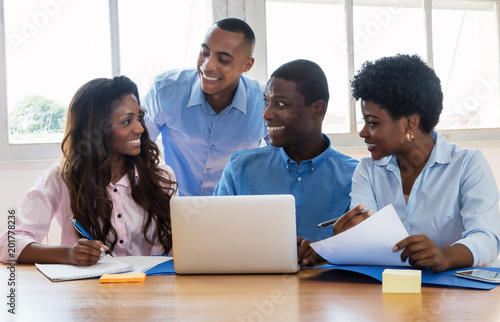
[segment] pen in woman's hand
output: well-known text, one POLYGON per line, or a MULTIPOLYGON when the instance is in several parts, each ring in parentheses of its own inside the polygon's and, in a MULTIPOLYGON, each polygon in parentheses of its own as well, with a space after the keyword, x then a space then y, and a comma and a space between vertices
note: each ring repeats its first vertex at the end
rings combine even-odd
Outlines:
MULTIPOLYGON (((71 219, 76 230, 84 237, 90 240, 95 241, 85 229, 79 224, 75 218, 71 217, 71 219)), ((104 245, 100 249, 104 256, 105 255, 112 256, 109 250, 105 250, 103 247, 104 245)))
POLYGON ((318 228, 325 227, 332 225, 336 223, 340 217, 338 217, 321 223, 319 225, 318 223, 318 228))
MULTIPOLYGON (((325 227, 335 224, 341 217, 338 217, 318 224, 318 228, 325 227)), ((355 216, 360 215, 369 211, 370 210, 366 209, 355 216)))

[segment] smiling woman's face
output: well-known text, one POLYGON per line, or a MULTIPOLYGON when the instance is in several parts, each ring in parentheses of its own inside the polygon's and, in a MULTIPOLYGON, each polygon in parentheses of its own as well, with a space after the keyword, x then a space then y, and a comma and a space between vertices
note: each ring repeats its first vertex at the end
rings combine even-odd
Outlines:
POLYGON ((124 155, 135 156, 141 153, 141 134, 145 131, 141 123, 140 107, 135 96, 131 94, 128 94, 121 99, 113 103, 114 107, 110 116, 110 123, 111 131, 109 135, 109 140, 110 144, 109 149, 112 162, 115 162, 121 159, 124 155))
POLYGON ((367 145, 373 159, 377 160, 390 155, 398 154, 402 151, 403 145, 407 142, 406 135, 406 118, 404 117, 396 120, 391 117, 387 110, 380 107, 380 105, 369 100, 367 101, 361 100, 361 108, 365 124, 359 134, 364 140, 367 145))

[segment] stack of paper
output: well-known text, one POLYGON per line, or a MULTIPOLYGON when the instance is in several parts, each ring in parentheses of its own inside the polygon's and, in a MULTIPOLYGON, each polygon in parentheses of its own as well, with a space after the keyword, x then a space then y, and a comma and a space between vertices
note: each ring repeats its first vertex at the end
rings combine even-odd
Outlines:
POLYGON ((397 266, 410 266, 408 261, 402 262, 400 256, 402 250, 395 252, 392 251, 393 247, 400 241, 409 236, 406 230, 394 209, 392 205, 388 205, 362 222, 346 231, 321 241, 311 243, 311 247, 321 256, 326 260, 333 264, 354 265, 374 265, 397 266))

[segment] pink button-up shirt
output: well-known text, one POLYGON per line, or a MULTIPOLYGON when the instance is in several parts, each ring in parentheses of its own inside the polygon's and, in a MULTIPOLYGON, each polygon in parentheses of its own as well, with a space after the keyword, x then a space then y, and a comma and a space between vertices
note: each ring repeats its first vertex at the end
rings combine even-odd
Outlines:
MULTIPOLYGON (((34 242, 41 243, 48 233, 52 219, 56 219, 62 229, 60 245, 72 247, 81 237, 76 234, 71 220, 72 214, 67 186, 62 179, 59 172, 59 166, 50 167, 46 172, 29 191, 21 204, 15 217, 15 228, 10 234, 10 241, 15 238, 15 251, 9 249, 8 231, 4 233, 0 239, 0 261, 5 262, 17 259, 22 250, 29 244, 34 242)), ((149 244, 144 237, 142 230, 143 220, 146 216, 145 210, 133 201, 131 194, 131 186, 128 178, 125 174, 116 184, 107 186, 109 199, 113 202, 112 217, 112 224, 116 231, 118 240, 112 254, 116 256, 147 255, 158 255, 163 254, 163 246, 157 243, 158 239, 153 228, 148 232, 148 236, 155 244, 149 244)), ((160 166, 168 172, 171 181, 176 181, 175 176, 171 168, 165 164, 160 166)), ((137 174, 135 180, 139 180, 137 174)))

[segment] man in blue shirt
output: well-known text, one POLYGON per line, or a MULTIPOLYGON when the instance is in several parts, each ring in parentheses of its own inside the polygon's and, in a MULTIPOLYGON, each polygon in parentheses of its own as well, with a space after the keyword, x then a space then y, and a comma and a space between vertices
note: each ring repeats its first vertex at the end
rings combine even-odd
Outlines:
POLYGON ((145 117, 150 136, 154 140, 162 133, 165 162, 174 170, 179 186, 179 195, 211 195, 219 179, 231 153, 242 149, 259 147, 267 134, 262 115, 264 104, 262 99, 264 84, 241 74, 250 70, 254 64, 253 52, 255 37, 251 28, 244 21, 232 18, 220 20, 210 27, 201 46, 196 69, 172 70, 158 75, 149 91, 142 101, 148 112, 145 117))
POLYGON ((264 96, 265 105, 263 117, 266 124, 271 145, 259 148, 240 151, 232 154, 213 195, 287 194, 291 194, 295 196, 297 224, 297 235, 311 241, 315 241, 332 236, 332 228, 318 228, 319 223, 342 215, 348 210, 350 203, 351 180, 357 161, 332 149, 330 141, 326 135, 322 134, 322 122, 326 112, 329 95, 327 79, 321 68, 315 63, 305 60, 296 60, 283 65, 272 74, 267 84, 264 96))

